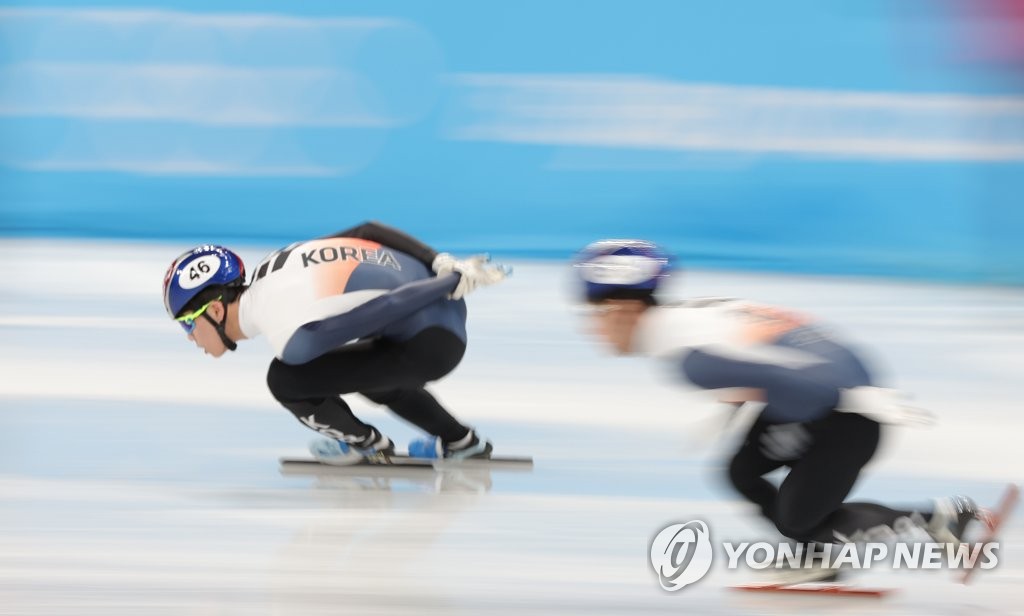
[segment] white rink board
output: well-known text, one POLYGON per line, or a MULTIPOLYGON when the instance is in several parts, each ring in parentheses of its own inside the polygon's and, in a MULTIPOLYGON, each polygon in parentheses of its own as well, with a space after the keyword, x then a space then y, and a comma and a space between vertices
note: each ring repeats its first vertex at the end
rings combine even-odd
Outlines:
MULTIPOLYGON (((702 395, 664 381, 654 363, 605 356, 584 334, 584 323, 565 297, 569 274, 561 264, 519 263, 508 283, 470 296, 470 350, 457 372, 432 388, 452 410, 491 437, 501 453, 534 455, 534 472, 313 478, 280 475, 277 457, 301 454, 312 434, 274 404, 263 383, 269 352, 263 341, 242 342, 238 353, 216 361, 202 355, 163 314, 159 288, 165 267, 186 245, 3 240, 0 255, 8 265, 0 281, 0 614, 580 614, 787 614, 801 611, 852 614, 1022 614, 1021 515, 1006 529, 1000 567, 966 589, 951 582, 948 572, 871 572, 865 582, 902 589, 889 600, 756 596, 726 590, 754 574, 725 571, 719 562, 706 579, 676 594, 661 592, 646 560, 648 542, 665 524, 699 518, 708 521, 715 539, 774 540, 774 536, 719 480, 728 445, 710 442, 717 411, 702 395)), ((913 503, 936 496, 965 492, 991 503, 1007 480, 1024 481, 1019 382, 1024 359, 1024 292, 1019 290, 769 275, 685 272, 687 295, 735 295, 784 304, 817 314, 888 367, 886 382, 910 391, 942 419, 936 427, 893 432, 854 496, 894 503, 913 503)), ((374 406, 354 399, 356 412, 404 442, 416 433, 374 406)), ((256 264, 263 250, 242 249, 246 262, 256 264)))

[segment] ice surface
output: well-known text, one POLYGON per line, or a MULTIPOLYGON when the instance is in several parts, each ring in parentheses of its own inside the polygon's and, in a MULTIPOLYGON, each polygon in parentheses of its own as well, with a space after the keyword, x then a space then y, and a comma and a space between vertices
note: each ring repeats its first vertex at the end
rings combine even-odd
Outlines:
MULTIPOLYGON (((216 361, 204 356, 164 314, 159 291, 165 267, 186 245, 7 240, 0 242, 4 270, 0 285, 0 613, 7 614, 570 614, 791 614, 1023 614, 1022 515, 1008 524, 999 569, 981 574, 972 587, 957 586, 949 572, 869 572, 864 582, 902 590, 887 600, 747 595, 726 589, 757 574, 724 570, 719 561, 706 579, 676 594, 661 591, 646 559, 650 538, 671 521, 707 520, 715 540, 775 540, 769 529, 721 483, 721 470, 732 436, 716 437, 717 410, 703 395, 668 381, 655 363, 607 356, 587 336, 567 297, 567 272, 561 264, 515 263, 515 276, 502 286, 482 290, 470 298, 470 349, 461 367, 433 389, 452 410, 494 440, 500 452, 535 456, 533 472, 330 474, 318 478, 280 474, 277 457, 302 454, 312 434, 274 403, 263 382, 270 353, 263 341, 242 342, 239 352, 216 361)), ((677 292, 692 295, 734 295, 784 304, 824 318, 885 368, 888 383, 906 389, 941 416, 935 428, 894 430, 854 494, 859 497, 908 504, 961 492, 992 503, 1007 481, 1024 479, 1019 391, 1024 359, 1024 294, 1022 290, 719 272, 687 272, 677 292)), ((355 399, 356 412, 404 443, 415 431, 369 403, 355 399)), ((265 251, 248 247, 242 255, 253 264, 265 251)))

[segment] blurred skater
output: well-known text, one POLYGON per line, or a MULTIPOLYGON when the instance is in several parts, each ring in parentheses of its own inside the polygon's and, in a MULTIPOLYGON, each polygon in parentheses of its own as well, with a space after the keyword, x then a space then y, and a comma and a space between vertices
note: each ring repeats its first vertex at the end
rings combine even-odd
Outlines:
MULTIPOLYGON (((899 391, 877 387, 862 360, 849 348, 817 326, 810 318, 781 308, 735 299, 699 299, 663 305, 657 291, 671 270, 669 256, 654 243, 636 240, 607 240, 591 244, 579 254, 574 265, 586 302, 592 307, 594 332, 618 354, 648 356, 670 362, 673 373, 706 390, 717 390, 723 400, 733 403, 759 402, 765 405, 728 466, 729 483, 745 498, 756 505, 781 534, 798 542, 814 544, 844 543, 895 534, 910 527, 922 529, 937 541, 959 543, 968 523, 980 515, 972 500, 960 497, 938 499, 933 510, 920 511, 892 508, 881 504, 845 501, 864 467, 875 454, 884 425, 928 423, 930 415, 907 405, 899 391), (764 476, 782 467, 790 469, 778 486, 764 476)), ((793 581, 834 579, 837 572, 823 567, 796 572, 793 581)))
POLYGON ((369 456, 386 459, 395 452, 391 439, 355 416, 340 395, 357 393, 388 408, 431 436, 409 445, 411 454, 430 457, 489 458, 493 445, 456 419, 423 387, 448 374, 460 363, 467 345, 465 295, 476 288, 500 282, 508 272, 479 256, 459 261, 447 253, 440 253, 398 230, 372 221, 319 239, 297 242, 270 254, 258 265, 248 285, 243 261, 227 247, 203 245, 179 255, 167 270, 163 284, 164 307, 196 345, 215 358, 236 349, 238 341, 264 335, 277 355, 268 368, 267 383, 272 395, 303 424, 325 436, 311 444, 312 453, 324 463, 356 464, 369 456))

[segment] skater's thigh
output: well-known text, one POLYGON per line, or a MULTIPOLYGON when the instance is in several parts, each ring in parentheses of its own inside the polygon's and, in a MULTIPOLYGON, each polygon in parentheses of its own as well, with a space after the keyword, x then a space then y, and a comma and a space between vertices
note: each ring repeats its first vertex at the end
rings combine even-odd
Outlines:
POLYGON ((791 464, 791 469, 780 486, 776 512, 778 525, 807 531, 816 526, 841 505, 857 481, 861 470, 874 455, 880 439, 880 424, 860 415, 834 412, 822 420, 807 425, 812 437, 812 443, 803 456, 791 464))
POLYGON ((422 387, 425 381, 422 375, 407 359, 403 351, 403 345, 378 341, 367 341, 346 346, 304 364, 289 365, 274 359, 268 372, 268 385, 279 399, 302 399, 357 392, 367 390, 408 389, 422 387))
POLYGON ((756 480, 784 465, 785 462, 768 457, 765 453, 762 446, 762 437, 768 424, 759 419, 751 427, 741 446, 731 459, 729 466, 729 476, 734 485, 739 486, 752 480, 756 480))

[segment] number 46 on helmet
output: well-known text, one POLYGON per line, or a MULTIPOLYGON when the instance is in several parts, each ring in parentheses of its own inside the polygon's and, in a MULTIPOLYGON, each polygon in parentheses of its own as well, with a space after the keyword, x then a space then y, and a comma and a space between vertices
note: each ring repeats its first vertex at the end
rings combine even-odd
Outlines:
POLYGON ((164 304, 170 318, 178 318, 194 300, 208 290, 218 291, 226 287, 239 287, 245 284, 245 269, 241 258, 231 250, 218 245, 202 245, 184 253, 174 260, 164 275, 163 290, 164 304))

